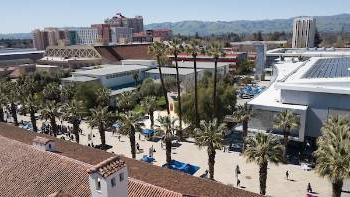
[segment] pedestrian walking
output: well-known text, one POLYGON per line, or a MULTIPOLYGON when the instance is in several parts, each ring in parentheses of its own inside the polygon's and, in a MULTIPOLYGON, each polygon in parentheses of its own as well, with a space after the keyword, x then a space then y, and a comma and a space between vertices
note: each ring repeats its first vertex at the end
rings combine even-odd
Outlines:
POLYGON ((239 165, 236 165, 236 168, 235 173, 238 180, 238 175, 241 174, 240 168, 239 165))
POLYGON ((307 191, 308 193, 312 193, 312 188, 310 182, 309 182, 307 187, 307 191))
POLYGON ((138 151, 140 151, 140 147, 139 143, 136 143, 136 147, 138 151))
POLYGON ((286 179, 289 180, 289 171, 287 170, 285 174, 286 175, 286 179))
POLYGON ((141 134, 140 133, 138 134, 139 140, 141 140, 141 134))
POLYGON ((121 138, 120 134, 118 137, 119 143, 121 139, 121 138))
POLYGON ((240 181, 241 180, 237 179, 237 184, 236 182, 237 187, 240 187, 240 181))

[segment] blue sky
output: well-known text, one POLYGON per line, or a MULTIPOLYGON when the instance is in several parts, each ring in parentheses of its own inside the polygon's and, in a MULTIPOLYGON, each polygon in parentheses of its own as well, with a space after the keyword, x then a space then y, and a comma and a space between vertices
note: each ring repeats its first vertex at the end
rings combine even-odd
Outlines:
POLYGON ((1 0, 0 13, 0 32, 4 33, 17 32, 30 32, 32 29, 53 26, 61 27, 66 26, 88 26, 93 23, 102 23, 105 18, 113 15, 117 12, 121 12, 127 16, 143 15, 145 24, 156 22, 162 22, 188 20, 222 21, 267 19, 286 18, 303 15, 331 15, 343 13, 350 13, 350 0, 58 0, 1 0))

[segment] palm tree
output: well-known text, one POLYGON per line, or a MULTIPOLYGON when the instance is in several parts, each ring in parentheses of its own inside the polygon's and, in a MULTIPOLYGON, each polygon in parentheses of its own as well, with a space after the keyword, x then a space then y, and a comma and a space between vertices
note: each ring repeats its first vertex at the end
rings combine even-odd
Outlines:
POLYGON ((177 133, 180 139, 181 141, 183 137, 182 134, 182 118, 181 99, 181 93, 179 68, 178 67, 178 55, 184 50, 182 44, 179 42, 181 41, 176 39, 167 43, 167 53, 174 56, 176 72, 177 94, 178 92, 178 103, 179 121, 179 128, 178 133, 177 133))
POLYGON ((20 94, 20 90, 19 86, 17 82, 12 82, 10 81, 5 84, 6 88, 6 91, 7 99, 10 104, 10 112, 12 116, 15 126, 18 126, 17 108, 17 104, 19 101, 20 94))
POLYGON ((214 69, 213 92, 213 113, 214 117, 217 117, 217 64, 220 57, 225 55, 223 51, 222 50, 222 45, 221 47, 218 43, 214 43, 209 47, 208 54, 208 55, 212 56, 214 60, 214 65, 215 65, 214 69))
POLYGON ((56 117, 58 117, 60 116, 59 109, 59 105, 53 100, 49 100, 51 101, 47 101, 45 105, 44 103, 44 107, 41 112, 42 117, 46 119, 49 119, 52 130, 51 131, 55 136, 58 134, 58 130, 56 121, 56 117))
POLYGON ((317 142, 318 148, 314 154, 316 158, 316 170, 321 176, 329 178, 332 184, 332 197, 340 197, 342 192, 343 180, 350 178, 350 125, 348 120, 343 117, 331 117, 324 125, 321 130, 323 135, 319 138, 317 142))
POLYGON ((32 123, 33 131, 36 132, 38 131, 37 127, 35 114, 37 113, 40 108, 40 106, 42 99, 39 95, 40 94, 33 94, 35 95, 29 94, 24 98, 23 103, 24 111, 28 111, 30 115, 31 123, 32 123))
POLYGON ((111 90, 110 90, 106 88, 102 87, 97 89, 97 97, 96 101, 98 106, 104 107, 109 106, 110 100, 110 98, 111 90))
POLYGON ((47 85, 44 89, 42 93, 43 93, 44 97, 44 99, 51 101, 55 101, 56 103, 60 102, 61 92, 59 85, 60 84, 55 83, 51 83, 47 85))
POLYGON ((132 158, 134 159, 136 158, 135 139, 135 135, 136 131, 140 131, 140 128, 138 124, 137 125, 137 121, 142 115, 143 114, 132 112, 134 111, 129 111, 120 115, 119 119, 121 120, 122 125, 120 130, 121 134, 129 136, 131 151, 132 158))
POLYGON ((165 44, 160 42, 154 42, 149 46, 148 51, 148 53, 157 59, 158 66, 160 78, 161 83, 164 97, 166 102, 167 114, 170 115, 169 103, 167 95, 167 91, 165 85, 161 67, 164 66, 165 62, 163 61, 164 59, 165 52, 166 48, 165 44))
POLYGON ((198 40, 193 40, 188 44, 186 45, 185 50, 186 52, 192 56, 194 65, 194 88, 195 110, 195 125, 198 129, 199 126, 199 122, 198 107, 198 93, 197 74, 197 57, 202 51, 198 44, 200 44, 198 40))
POLYGON ((7 94, 6 85, 5 87, 6 83, 4 81, 0 81, 0 121, 3 122, 5 121, 4 116, 4 107, 6 107, 8 103, 7 98, 7 94))
POLYGON ((290 110, 286 110, 278 114, 274 117, 273 127, 278 129, 282 129, 284 137, 284 147, 285 145, 284 153, 284 157, 286 160, 286 154, 289 137, 291 129, 295 129, 298 128, 299 124, 299 120, 297 116, 291 111, 290 110))
POLYGON ((214 178, 214 167, 215 163, 216 149, 220 149, 222 147, 223 139, 223 134, 226 129, 226 125, 224 123, 220 124, 218 123, 217 119, 215 119, 212 121, 207 122, 202 120, 200 123, 200 127, 195 129, 195 133, 196 135, 195 139, 196 145, 197 145, 201 148, 205 146, 207 147, 208 158, 209 174, 209 178, 213 180, 214 178))
POLYGON ((170 164, 171 160, 171 150, 172 142, 171 144, 172 138, 172 124, 171 117, 169 116, 159 116, 157 120, 165 130, 165 134, 164 138, 166 149, 166 160, 167 164, 170 164))
POLYGON ((246 141, 247 146, 244 152, 244 156, 247 157, 247 162, 253 162, 259 165, 259 174, 260 190, 260 194, 265 195, 266 193, 266 187, 267 175, 268 163, 271 162, 277 164, 283 161, 283 151, 284 147, 280 144, 280 140, 271 135, 267 135, 262 133, 258 133, 253 137, 249 137, 246 141))
POLYGON ((141 102, 141 104, 145 111, 149 114, 151 122, 151 127, 153 130, 154 122, 154 112, 157 108, 157 101, 156 97, 152 96, 148 96, 144 98, 141 102))
POLYGON ((91 114, 91 115, 89 118, 88 122, 91 128, 93 128, 97 127, 100 135, 101 141, 102 146, 105 147, 106 144, 105 139, 105 130, 112 126, 115 121, 115 115, 108 111, 108 107, 104 107, 98 106, 97 108, 91 109, 90 108, 91 114))
POLYGON ((84 106, 82 102, 81 101, 73 100, 63 105, 62 109, 63 119, 67 121, 71 124, 73 125, 73 133, 75 136, 76 142, 79 143, 79 130, 80 130, 79 126, 84 115, 84 106))
POLYGON ((67 85, 66 85, 62 87, 61 92, 61 97, 63 102, 68 102, 73 99, 74 95, 75 95, 76 87, 75 85, 71 84, 67 85))
POLYGON ((125 92, 121 94, 120 94, 117 99, 117 104, 118 112, 126 112, 131 110, 135 107, 136 103, 136 97, 135 93, 131 92, 125 92))
POLYGON ((236 123, 242 123, 243 131, 243 137, 246 137, 248 133, 248 123, 251 117, 252 113, 252 111, 250 107, 249 108, 246 102, 244 105, 238 105, 235 112, 233 113, 233 117, 236 123))

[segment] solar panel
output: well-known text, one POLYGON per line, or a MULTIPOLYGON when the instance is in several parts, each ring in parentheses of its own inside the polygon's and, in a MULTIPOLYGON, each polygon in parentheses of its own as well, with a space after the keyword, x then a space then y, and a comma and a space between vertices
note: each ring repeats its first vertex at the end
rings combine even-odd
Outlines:
POLYGON ((302 78, 312 79, 313 78, 339 78, 350 77, 350 57, 345 57, 347 58, 336 58, 320 59, 316 61, 310 69, 306 72, 302 78))

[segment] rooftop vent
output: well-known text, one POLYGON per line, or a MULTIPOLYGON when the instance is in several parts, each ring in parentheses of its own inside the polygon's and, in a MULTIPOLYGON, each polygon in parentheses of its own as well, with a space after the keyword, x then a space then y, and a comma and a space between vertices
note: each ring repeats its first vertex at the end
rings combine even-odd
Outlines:
POLYGON ((53 140, 46 138, 37 136, 33 141, 33 146, 38 149, 44 151, 48 151, 52 152, 55 151, 55 144, 53 140))

